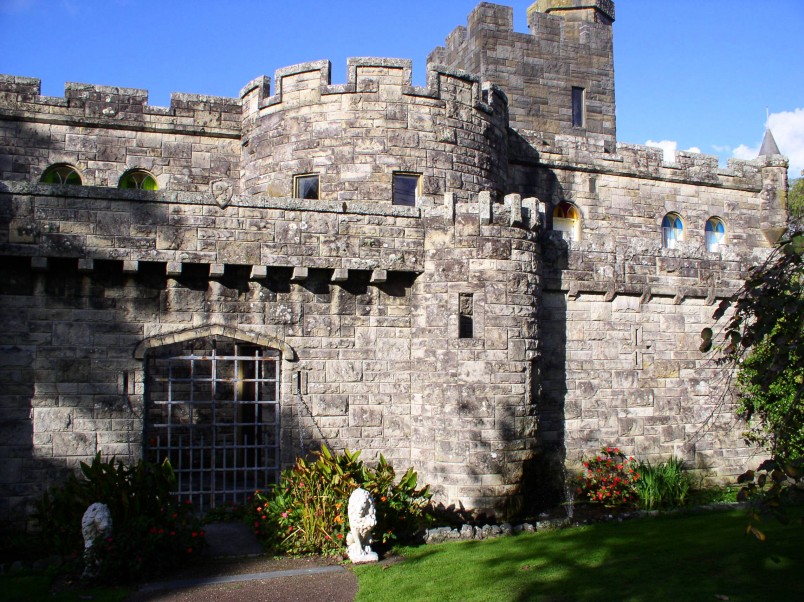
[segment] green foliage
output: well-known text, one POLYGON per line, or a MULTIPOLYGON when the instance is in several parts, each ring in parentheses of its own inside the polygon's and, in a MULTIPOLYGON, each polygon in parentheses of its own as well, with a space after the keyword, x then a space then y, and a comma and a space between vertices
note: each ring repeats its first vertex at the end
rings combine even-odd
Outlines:
POLYGON ((417 489, 418 476, 411 468, 396 482, 395 471, 382 455, 375 469, 368 467, 359 459, 360 453, 346 450, 341 454, 333 454, 325 445, 311 461, 300 457, 291 469, 284 471, 277 486, 266 491, 257 491, 253 497, 248 520, 257 535, 266 546, 278 552, 294 554, 318 553, 331 555, 343 553, 348 529, 347 505, 349 497, 355 488, 362 487, 371 493, 375 502, 378 523, 374 530, 377 539, 386 544, 398 538, 408 537, 430 522, 429 487, 417 489))
POLYGON ((132 592, 128 589, 123 587, 104 587, 93 584, 77 584, 65 579, 56 567, 52 567, 46 570, 38 571, 27 570, 21 571, 10 571, 0 574, 0 591, 5 602, 34 602, 38 601, 59 602, 79 602, 89 600, 96 602, 122 602, 128 599, 132 592))
POLYGON ((737 386, 740 394, 739 413, 749 424, 749 430, 744 434, 747 441, 771 451, 774 457, 791 460, 804 456, 804 406, 801 402, 800 391, 804 383, 804 364, 800 359, 798 350, 790 351, 790 362, 788 368, 781 372, 771 382, 765 382, 765 371, 774 352, 774 332, 753 349, 745 358, 740 366, 737 376, 737 386))
POLYGON ((83 549, 81 522, 83 514, 91 504, 98 502, 108 505, 112 518, 112 535, 107 540, 98 542, 92 551, 99 563, 97 573, 98 580, 119 582, 165 571, 195 556, 205 546, 204 533, 195 519, 191 515, 191 505, 181 504, 171 492, 176 482, 171 465, 166 461, 159 465, 142 462, 128 466, 114 459, 103 461, 99 452, 90 464, 80 463, 82 479, 72 473, 63 485, 51 489, 38 504, 36 517, 51 548, 60 554, 77 558, 83 549))
MULTIPOLYGON (((804 409, 801 402, 804 389, 804 356, 799 349, 804 323, 804 234, 798 233, 783 241, 763 266, 753 269, 738 295, 733 314, 725 329, 726 344, 719 359, 720 363, 736 368, 741 414, 754 423, 747 437, 753 442, 764 446, 772 455, 784 461, 799 457, 804 451, 804 409)), ((724 316, 731 303, 725 300, 715 313, 716 319, 724 316)))
POLYGON ((739 476, 738 481, 742 486, 737 497, 738 501, 749 503, 751 508, 751 521, 748 525, 746 531, 753 534, 761 541, 766 541, 765 533, 756 526, 762 521, 762 515, 769 515, 785 525, 789 522, 787 510, 789 504, 802 501, 804 487, 804 459, 798 459, 783 463, 776 460, 766 460, 755 470, 750 470, 739 476))
MULTIPOLYGON (((804 409, 801 402, 804 389, 804 355, 799 348, 804 326, 804 233, 798 232, 784 238, 765 263, 751 271, 736 299, 733 313, 725 328, 726 344, 718 361, 737 370, 737 381, 740 394, 742 416, 754 422, 747 436, 750 440, 765 447, 771 454, 771 464, 763 463, 757 471, 750 471, 741 476, 741 482, 745 484, 741 497, 752 502, 754 519, 748 529, 761 537, 754 523, 763 511, 781 517, 789 493, 800 484, 801 478, 785 473, 786 467, 798 464, 804 456, 804 409)), ((724 316, 730 305, 729 301, 723 301, 713 316, 718 319, 724 316)))
POLYGON ((736 502, 738 490, 735 486, 726 486, 724 487, 709 487, 695 488, 690 493, 690 505, 701 506, 711 504, 732 503, 736 502))
POLYGON ((596 457, 583 462, 585 473, 577 477, 577 483, 576 492, 594 503, 598 503, 608 507, 635 505, 637 498, 636 484, 640 478, 637 461, 632 457, 626 457, 618 448, 604 447, 596 457))
POLYGON ((692 480, 689 474, 684 470, 683 461, 672 456, 669 460, 654 465, 649 462, 640 462, 638 470, 640 477, 634 485, 638 495, 638 506, 643 509, 648 510, 675 508, 683 506, 688 503, 692 487, 692 480))
POLYGON ((791 181, 791 185, 788 191, 788 210, 792 219, 800 222, 804 217, 804 178, 798 178, 798 179, 791 181))

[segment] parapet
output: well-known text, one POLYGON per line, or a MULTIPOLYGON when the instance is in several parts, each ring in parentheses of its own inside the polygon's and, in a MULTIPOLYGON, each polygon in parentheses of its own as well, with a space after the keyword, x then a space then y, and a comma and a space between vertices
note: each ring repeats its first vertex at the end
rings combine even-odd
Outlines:
POLYGON ((224 135, 233 136, 240 131, 241 109, 240 99, 202 95, 173 93, 169 107, 148 106, 148 90, 68 82, 65 86, 64 97, 41 96, 41 79, 4 75, 0 75, 0 115, 23 116, 29 119, 45 118, 50 122, 118 128, 148 128, 157 131, 178 131, 190 133, 194 130, 199 130, 206 135, 224 135))
POLYGON ((610 23, 615 20, 615 9, 613 0, 538 0, 528 8, 529 22, 531 15, 535 12, 560 15, 569 20, 583 20, 600 21, 602 16, 610 23))
POLYGON ((263 76, 254 79, 242 89, 240 95, 247 114, 254 114, 263 109, 287 103, 290 96, 292 107, 301 104, 313 104, 327 95, 379 92, 380 88, 384 88, 386 96, 427 98, 437 100, 464 100, 443 84, 444 79, 452 78, 473 84, 473 98, 469 101, 478 109, 490 113, 507 105, 507 98, 500 88, 491 84, 483 84, 477 75, 435 64, 429 64, 427 72, 427 86, 412 86, 412 60, 406 59, 371 57, 354 57, 347 60, 347 83, 332 85, 331 80, 331 63, 327 60, 303 63, 282 68, 275 72, 273 93, 270 78, 263 76))
POLYGON ((609 152, 602 140, 580 136, 556 136, 550 145, 541 133, 520 130, 520 134, 534 148, 539 150, 538 162, 548 166, 576 168, 604 173, 615 173, 690 183, 758 190, 762 188, 762 168, 767 167, 778 167, 786 165, 786 159, 777 156, 770 159, 763 157, 752 160, 729 159, 727 167, 720 167, 717 156, 686 151, 676 151, 673 157, 666 156, 661 148, 618 142, 613 152, 609 152))

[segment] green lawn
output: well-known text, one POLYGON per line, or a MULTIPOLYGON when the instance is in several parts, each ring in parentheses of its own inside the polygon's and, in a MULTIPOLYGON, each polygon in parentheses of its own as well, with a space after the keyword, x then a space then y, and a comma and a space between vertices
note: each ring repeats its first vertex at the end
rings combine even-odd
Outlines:
POLYGON ((799 523, 783 526, 773 522, 762 525, 769 538, 764 543, 745 535, 746 513, 734 511, 640 519, 481 541, 460 542, 401 549, 405 561, 385 566, 365 565, 355 567, 360 586, 358 601, 404 600, 517 601, 573 602, 578 601, 768 601, 804 600, 804 527, 799 523))
POLYGON ((14 572, 0 576, 0 599, 9 602, 37 602, 41 601, 58 602, 78 602, 88 600, 95 602, 122 602, 129 595, 129 590, 125 588, 99 587, 68 587, 52 593, 51 588, 58 571, 51 569, 46 571, 28 571, 14 572))

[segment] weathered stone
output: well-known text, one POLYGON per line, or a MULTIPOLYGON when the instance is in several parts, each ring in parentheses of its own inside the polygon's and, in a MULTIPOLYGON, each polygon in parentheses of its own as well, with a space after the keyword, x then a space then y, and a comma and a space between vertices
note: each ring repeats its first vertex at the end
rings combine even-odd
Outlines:
MULTIPOLYGON (((413 463, 443 503, 486 512, 507 506, 546 447, 565 449, 569 464, 607 444, 655 458, 683 448, 687 460, 725 476, 741 471, 747 457, 737 429, 728 419, 711 420, 721 371, 697 351, 700 330, 710 324, 711 305, 736 293, 750 266, 769 252, 765 235, 786 223, 779 195, 786 187, 786 161, 778 155, 718 167, 715 158, 681 151, 668 166, 659 150, 616 142, 611 3, 541 2, 529 12, 530 34, 514 32, 511 9, 481 2, 460 29, 431 54, 427 87, 412 86, 410 60, 350 58, 346 83, 331 85, 326 60, 280 69, 273 90, 265 77, 247 84, 237 99, 175 94, 168 108, 148 107, 146 91, 68 83, 64 99, 40 95, 39 80, 0 75, 0 118, 7 142, 0 154, 0 255, 3 274, 0 344, 0 456, 4 485, 22 477, 37 482, 17 495, 7 486, 0 498, 17 523, 39 488, 63 475, 26 473, 19 455, 73 468, 99 451, 133 462, 156 434, 144 417, 157 418, 170 388, 174 434, 190 425, 196 435, 212 422, 211 404, 237 401, 237 410, 216 408, 215 423, 238 422, 234 439, 252 437, 246 425, 258 418, 260 436, 274 435, 280 467, 321 443, 392 458, 398 468, 413 463), (40 181, 46 168, 58 164, 75 165, 84 186, 52 185, 40 181), (677 212, 688 226, 677 248, 662 248, 662 217, 677 212), (715 253, 707 251, 703 225, 715 214, 727 222, 730 235, 715 253), (119 177, 131 169, 148 170, 159 190, 120 189, 119 177), (586 86, 584 123, 572 122, 572 87, 586 86), (404 200, 394 196, 395 175, 418 176, 418 185, 404 200), (318 176, 317 198, 297 198, 301 176, 318 176), (214 380, 208 359, 225 351, 238 359, 219 360, 214 380)), ((494 536, 495 527, 462 528, 432 534, 433 539, 494 536)))

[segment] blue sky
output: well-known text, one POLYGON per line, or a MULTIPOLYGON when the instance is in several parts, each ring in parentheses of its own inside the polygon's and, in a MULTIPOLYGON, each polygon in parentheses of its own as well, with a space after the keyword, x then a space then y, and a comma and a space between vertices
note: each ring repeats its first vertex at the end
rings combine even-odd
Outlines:
MULTIPOLYGON (((407 0, 403 3, 360 0, 299 0, 294 2, 266 0, 0 0, 0 73, 41 78, 43 95, 62 96, 66 81, 148 89, 152 105, 168 105, 171 91, 236 97, 244 84, 259 75, 273 76, 275 69, 308 60, 329 59, 333 65, 333 83, 344 82, 347 56, 387 56, 413 59, 415 83, 424 83, 425 56, 457 25, 463 25, 476 0, 407 0)), ((791 158, 791 178, 800 175, 804 162, 804 1, 795 0, 616 0, 615 59, 618 141, 655 144, 719 155, 723 164, 728 157, 754 158, 762 138, 768 109, 771 128, 782 152, 791 158)), ((526 10, 532 0, 500 2, 514 7, 516 30, 526 32, 526 10)))

